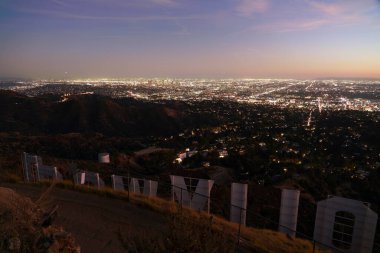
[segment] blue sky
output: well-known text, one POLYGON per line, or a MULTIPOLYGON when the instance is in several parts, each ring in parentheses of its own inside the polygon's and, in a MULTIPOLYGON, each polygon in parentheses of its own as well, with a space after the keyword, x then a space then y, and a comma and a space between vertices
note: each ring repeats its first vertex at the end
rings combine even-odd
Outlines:
POLYGON ((310 78, 330 76, 345 77, 380 77, 380 1, 369 0, 212 0, 18 0, 0 0, 0 76, 7 77, 47 78, 128 77, 199 77, 222 78, 226 77, 289 78, 310 78))

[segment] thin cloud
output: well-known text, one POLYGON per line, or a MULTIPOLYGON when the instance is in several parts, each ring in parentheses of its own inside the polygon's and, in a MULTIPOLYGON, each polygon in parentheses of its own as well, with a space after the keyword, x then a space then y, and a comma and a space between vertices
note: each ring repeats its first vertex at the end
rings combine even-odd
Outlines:
POLYGON ((280 32, 290 32, 314 30, 324 27, 340 27, 366 24, 375 28, 375 24, 379 23, 374 21, 375 17, 371 13, 375 8, 378 9, 378 6, 371 0, 361 0, 364 2, 360 2, 351 0, 340 0, 328 3, 314 0, 303 0, 304 5, 298 9, 294 9, 295 14, 299 12, 308 13, 308 18, 305 14, 303 18, 298 16, 290 17, 287 15, 282 16, 282 10, 274 8, 267 12, 264 18, 267 17, 267 21, 261 21, 260 23, 252 24, 246 29, 239 33, 245 33, 255 31, 280 32), (276 16, 276 21, 271 19, 276 16))
POLYGON ((212 18, 212 15, 196 15, 180 16, 158 15, 133 16, 96 16, 86 15, 74 14, 60 11, 46 10, 24 9, 20 9, 17 11, 28 13, 46 16, 58 18, 75 19, 89 20, 110 21, 152 21, 163 20, 161 21, 170 20, 186 20, 207 19, 212 18))
POLYGON ((151 2, 161 5, 168 6, 173 6, 178 4, 179 3, 175 0, 151 0, 151 2))
POLYGON ((342 5, 338 4, 318 2, 317 2, 312 1, 308 3, 315 9, 325 14, 332 15, 336 15, 340 14, 344 11, 344 7, 342 5))
POLYGON ((334 3, 324 3, 313 1, 308 1, 314 10, 316 10, 322 14, 321 16, 326 18, 331 24, 340 25, 348 25, 370 23, 370 20, 374 17, 369 13, 375 6, 373 0, 367 0, 355 1, 351 0, 339 1, 339 0, 334 3))
POLYGON ((269 8, 270 5, 269 0, 241 0, 239 4, 236 6, 236 10, 239 15, 247 17, 251 16, 254 13, 261 13, 266 12, 269 8))
POLYGON ((300 20, 296 21, 278 22, 269 24, 265 24, 257 25, 251 28, 250 31, 263 31, 282 32, 286 32, 301 31, 312 30, 320 27, 329 23, 327 20, 300 20))
POLYGON ((281 33, 286 32, 295 32, 313 30, 318 29, 322 27, 341 26, 346 26, 359 23, 363 23, 368 21, 368 19, 355 15, 347 16, 333 18, 307 19, 302 19, 290 21, 285 20, 276 22, 255 25, 243 32, 258 31, 277 32, 281 33))
POLYGON ((326 25, 330 23, 328 20, 307 20, 309 21, 290 22, 280 25, 282 26, 277 27, 277 31, 280 32, 287 32, 300 31, 304 31, 313 30, 321 27, 326 25))
POLYGON ((377 10, 380 6, 373 0, 359 0, 361 1, 353 0, 337 0, 333 2, 328 3, 314 0, 305 0, 311 8, 311 10, 316 11, 322 14, 333 15, 344 15, 361 14, 365 15, 369 11, 376 8, 377 10))

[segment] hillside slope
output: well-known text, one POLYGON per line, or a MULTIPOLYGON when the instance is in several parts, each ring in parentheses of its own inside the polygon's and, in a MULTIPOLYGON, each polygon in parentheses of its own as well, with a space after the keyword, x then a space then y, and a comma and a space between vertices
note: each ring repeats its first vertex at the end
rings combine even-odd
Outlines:
POLYGON ((101 133, 110 136, 139 136, 162 135, 169 135, 177 133, 189 125, 194 125, 214 122, 212 116, 189 112, 187 105, 181 102, 175 102, 160 104, 135 100, 126 98, 122 99, 117 99, 96 95, 74 95, 67 98, 56 95, 47 95, 36 97, 29 97, 15 92, 0 90, 0 131, 16 131, 27 134, 39 134, 37 133, 52 134, 77 132, 86 133, 101 133))
MULTIPOLYGON (((68 231, 72 233, 76 240, 81 246, 83 252, 127 252, 123 245, 123 239, 133 237, 140 235, 144 238, 147 233, 157 237, 162 236, 165 232, 169 230, 168 218, 170 215, 170 209, 174 205, 170 202, 157 199, 150 200, 136 196, 133 197, 131 203, 119 198, 109 198, 95 194, 74 191, 65 189, 55 188, 50 195, 50 201, 46 205, 58 204, 59 208, 58 213, 58 217, 55 223, 63 227, 68 231)), ((312 252, 312 244, 308 241, 297 239, 292 239, 274 231, 249 228, 242 228, 241 252, 292 252, 297 253, 312 252)), ((44 189, 38 186, 18 184, 0 183, 0 186, 12 188, 19 193, 34 199, 38 198, 44 189)), ((219 229, 233 240, 236 238, 237 226, 214 216, 213 223, 214 229, 219 229)), ((207 218, 199 213, 184 209, 181 217, 197 220, 201 220, 207 218)))
MULTIPOLYGON (((146 209, 140 208, 125 201, 121 200, 102 197, 96 195, 55 188, 51 194, 48 205, 59 204, 58 216, 54 223, 59 226, 63 227, 72 234, 81 247, 81 253, 112 252, 126 252, 119 239, 119 235, 126 235, 149 229, 157 231, 161 229, 165 224, 166 220, 164 216, 158 213, 146 209)), ((29 197, 33 200, 38 198, 44 189, 40 187, 35 187, 30 185, 14 184, 0 184, 0 185, 11 188, 20 194, 29 197)))

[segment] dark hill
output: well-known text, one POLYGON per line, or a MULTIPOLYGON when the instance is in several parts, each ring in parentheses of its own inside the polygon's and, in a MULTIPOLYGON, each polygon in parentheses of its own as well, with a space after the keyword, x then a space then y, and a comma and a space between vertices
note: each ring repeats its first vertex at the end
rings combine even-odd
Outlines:
POLYGON ((159 135, 170 135, 175 134, 190 126, 194 126, 207 124, 213 121, 212 117, 191 112, 186 104, 181 102, 159 103, 161 104, 140 101, 129 99, 117 99, 96 95, 82 95, 72 96, 67 100, 62 102, 61 98, 55 95, 47 95, 36 97, 30 97, 9 91, 0 91, 0 131, 16 131, 27 134, 39 134, 43 133, 50 134, 78 132, 83 133, 87 133, 96 132, 111 136, 136 136, 159 135))

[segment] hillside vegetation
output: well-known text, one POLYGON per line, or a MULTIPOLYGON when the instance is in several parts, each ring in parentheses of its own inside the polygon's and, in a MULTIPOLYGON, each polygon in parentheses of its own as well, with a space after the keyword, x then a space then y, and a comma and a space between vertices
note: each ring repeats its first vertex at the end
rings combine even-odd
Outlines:
POLYGON ((28 198, 21 196, 8 188, 0 187, 0 252, 8 253, 29 252, 42 252, 57 253, 61 252, 68 253, 80 253, 80 248, 75 242, 74 238, 60 227, 52 225, 52 220, 55 214, 56 209, 47 212, 41 208, 40 204, 45 200, 43 195, 34 203, 28 198))
POLYGON ((128 98, 120 99, 113 99, 97 95, 82 95, 72 96, 67 100, 57 95, 47 95, 36 97, 31 97, 10 91, 0 90, 0 132, 15 131, 27 134, 37 134, 41 133, 48 134, 70 133, 75 132, 101 133, 110 136, 138 136, 161 135, 168 135, 177 133, 189 125, 193 125, 208 124, 213 122, 213 116, 190 112, 187 104, 180 102, 175 102, 164 104, 147 103, 128 98))
MULTIPOLYGON (((107 252, 107 242, 114 252, 222 252, 292 252, 296 253, 313 252, 313 246, 311 242, 301 239, 294 239, 275 231, 242 227, 239 246, 237 246, 237 238, 238 226, 218 217, 195 211, 185 208, 181 208, 172 202, 157 198, 148 198, 141 195, 130 195, 128 200, 127 192, 115 192, 110 189, 99 190, 92 188, 75 186, 68 182, 57 184, 58 188, 50 193, 52 201, 57 201, 60 207, 58 211, 59 220, 65 221, 69 231, 77 238, 83 252, 107 252), (110 228, 102 228, 102 222, 83 228, 78 220, 87 219, 93 215, 97 216, 100 211, 102 218, 106 220, 115 212, 114 208, 119 208, 122 202, 125 214, 120 216, 120 225, 132 222, 144 226, 130 225, 122 231, 116 226, 118 217, 112 216, 113 222, 109 224, 110 228), (78 233, 95 234, 101 229, 105 229, 104 233, 113 238, 107 237, 106 241, 99 237, 82 239, 84 235, 76 236, 78 233), (102 251, 92 251, 86 250, 86 246, 90 246, 94 242, 105 244, 102 251), (78 217, 72 217, 76 212, 65 207, 71 202, 75 202, 78 217), (92 207, 86 209, 86 218, 80 215, 82 207, 86 207, 88 201, 92 207), (121 247, 115 248, 113 240, 117 240, 121 247), (113 236, 108 234, 107 230, 114 231, 113 236), (111 210, 98 210, 104 208, 111 210)), ((7 187, 14 188, 19 192, 36 198, 44 189, 43 185, 30 185, 6 184, 7 187)), ((322 252, 317 249, 315 252, 322 252)))

